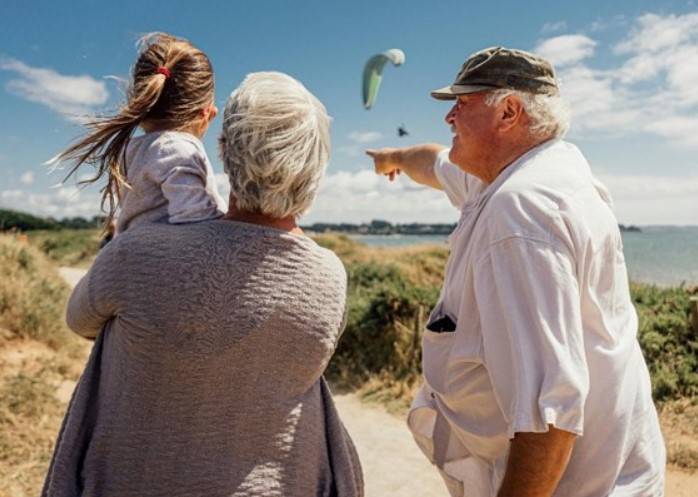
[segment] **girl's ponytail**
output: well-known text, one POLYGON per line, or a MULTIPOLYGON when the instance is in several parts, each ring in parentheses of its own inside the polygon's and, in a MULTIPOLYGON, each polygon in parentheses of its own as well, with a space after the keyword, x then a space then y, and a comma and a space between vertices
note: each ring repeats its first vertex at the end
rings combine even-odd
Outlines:
POLYGON ((205 54, 191 45, 188 41, 162 33, 152 33, 140 39, 141 53, 132 70, 132 81, 127 92, 127 100, 116 115, 92 119, 86 125, 88 131, 87 135, 58 154, 50 163, 74 161, 63 181, 73 175, 85 163, 92 165, 96 170, 94 177, 78 182, 82 184, 95 182, 107 175, 107 183, 101 190, 101 209, 107 213, 106 226, 114 218, 123 188, 128 188, 126 156, 127 147, 137 128, 145 122, 151 123, 159 129, 177 130, 187 128, 198 116, 200 111, 213 102, 213 77, 211 65, 205 54), (107 212, 105 204, 110 205, 107 212))

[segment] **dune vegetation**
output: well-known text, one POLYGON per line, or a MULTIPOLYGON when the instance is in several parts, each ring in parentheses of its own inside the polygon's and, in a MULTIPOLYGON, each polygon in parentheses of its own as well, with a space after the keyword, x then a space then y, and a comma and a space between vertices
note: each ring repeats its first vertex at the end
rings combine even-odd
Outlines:
MULTIPOLYGON (((349 315, 347 327, 331 367, 331 374, 356 385, 364 385, 367 380, 379 376, 397 391, 409 394, 420 375, 419 345, 426 315, 436 302, 447 253, 445 247, 428 245, 394 249, 369 248, 340 235, 315 237, 319 243, 335 251, 345 263, 349 282, 349 315)), ((631 284, 631 294, 640 319, 638 337, 651 372, 654 398, 660 403, 684 398, 698 398, 698 330, 692 330, 690 314, 690 296, 698 293, 698 288, 675 287, 670 288, 641 284, 631 284)))
MULTIPOLYGON (((58 274, 58 266, 87 267, 97 252, 100 235, 99 230, 30 231, 26 237, 13 234, 0 235, 0 426, 0 496, 38 495, 67 401, 86 360, 90 344, 72 335, 63 324, 63 313, 69 289, 58 274)), ((326 374, 337 385, 353 389, 365 398, 384 403, 394 410, 403 412, 421 381, 421 335, 427 315, 437 299, 447 253, 444 246, 428 245, 389 249, 368 247, 341 235, 317 235, 316 242, 336 252, 345 264, 349 280, 347 326, 326 374)), ((640 320, 639 339, 651 371, 654 395, 660 410, 671 464, 689 471, 698 469, 698 333, 691 328, 689 298, 698 292, 698 288, 666 288, 644 285, 632 285, 631 290, 640 320)))
POLYGON ((83 367, 88 349, 82 340, 70 333, 64 325, 63 315, 69 288, 57 272, 57 266, 38 248, 26 243, 26 238, 6 234, 0 236, 0 356, 0 421, 0 495, 16 497, 38 495, 67 401, 83 367))
MULTIPOLYGON (((366 247, 342 235, 316 236, 317 242, 335 251, 345 263, 348 276, 348 316, 346 329, 326 374, 333 380, 356 389, 366 398, 384 402, 393 410, 404 411, 421 382, 421 339, 426 317, 438 298, 447 252, 446 247, 430 245, 386 249, 366 247)), ((692 329, 690 297, 698 294, 698 287, 665 287, 631 283, 631 295, 639 317, 638 338, 650 371, 654 398, 660 410, 670 464, 692 471, 698 470, 698 330, 692 329)))

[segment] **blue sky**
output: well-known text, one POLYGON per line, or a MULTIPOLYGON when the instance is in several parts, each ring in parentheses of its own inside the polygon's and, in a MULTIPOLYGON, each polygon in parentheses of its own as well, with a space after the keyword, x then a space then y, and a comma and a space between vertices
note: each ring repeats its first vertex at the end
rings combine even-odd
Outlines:
MULTIPOLYGON (((79 116, 116 107, 122 93, 112 76, 127 77, 136 54, 135 41, 149 31, 164 31, 187 38, 209 55, 215 70, 217 103, 221 109, 228 95, 247 73, 264 70, 283 71, 300 80, 323 101, 332 117, 333 156, 315 206, 302 222, 359 222, 382 218, 393 222, 455 222, 457 214, 441 193, 413 186, 405 176, 393 183, 375 175, 363 149, 384 146, 405 146, 423 142, 450 143, 451 135, 443 119, 450 105, 429 98, 428 91, 450 84, 468 54, 491 45, 503 45, 541 53, 555 63, 565 96, 573 109, 573 124, 567 138, 579 146, 614 197, 619 221, 626 224, 698 224, 698 5, 695 1, 627 0, 548 1, 356 0, 349 2, 296 0, 160 1, 25 1, 4 9, 0 27, 0 206, 57 218, 98 214, 98 186, 78 191, 72 182, 59 186, 61 171, 50 173, 44 163, 80 134, 79 116), (401 48, 407 57, 403 67, 387 66, 375 107, 367 112, 361 102, 361 70, 368 57, 391 48, 401 48), (403 123, 411 135, 400 138, 395 130, 403 123)), ((214 147, 221 120, 217 118, 204 139, 224 196, 229 191, 214 147)))

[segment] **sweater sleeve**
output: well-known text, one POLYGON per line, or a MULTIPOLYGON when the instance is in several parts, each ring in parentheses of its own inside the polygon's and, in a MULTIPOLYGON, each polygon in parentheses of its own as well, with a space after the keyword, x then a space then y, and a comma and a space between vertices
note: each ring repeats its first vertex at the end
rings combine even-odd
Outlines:
POLYGON ((115 259, 117 240, 114 240, 101 251, 90 269, 75 287, 68 301, 66 312, 66 323, 71 330, 77 334, 86 338, 95 338, 105 323, 116 316, 117 306, 112 294, 108 289, 109 285, 115 285, 114 277, 120 273, 118 263, 115 259))

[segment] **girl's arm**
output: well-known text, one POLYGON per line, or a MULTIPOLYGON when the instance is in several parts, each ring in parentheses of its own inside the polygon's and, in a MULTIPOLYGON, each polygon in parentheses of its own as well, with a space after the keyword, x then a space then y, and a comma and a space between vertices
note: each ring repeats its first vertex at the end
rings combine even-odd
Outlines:
POLYGON ((220 217, 223 213, 213 176, 213 170, 209 171, 205 164, 201 164, 196 161, 179 165, 171 169, 168 175, 164 178, 161 189, 168 202, 168 220, 171 224, 175 224, 200 221, 220 217))

